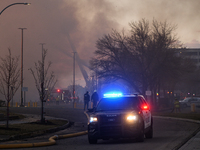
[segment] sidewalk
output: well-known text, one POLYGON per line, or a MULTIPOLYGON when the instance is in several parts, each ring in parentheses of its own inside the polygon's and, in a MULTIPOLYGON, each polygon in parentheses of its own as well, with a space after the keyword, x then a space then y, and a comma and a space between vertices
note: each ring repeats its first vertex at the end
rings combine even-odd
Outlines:
MULTIPOLYGON (((33 122, 37 121, 41 119, 41 116, 39 115, 26 114, 22 114, 26 117, 22 119, 9 120, 9 124, 19 124, 24 123, 33 122)), ((44 118, 48 120, 49 119, 61 119, 59 118, 52 117, 48 116, 44 116, 46 117, 44 118)), ((0 121, 0 125, 5 125, 6 124, 6 120, 2 121, 0 121)))
POLYGON ((200 149, 200 143, 199 145, 200 139, 200 132, 199 132, 185 144, 178 150, 196 150, 200 149))
MULTIPOLYGON (((27 116, 23 119, 9 120, 9 124, 19 124, 28 122, 32 122, 36 121, 40 119, 40 116, 36 115, 30 115, 24 114, 24 116, 27 116)), ((4 121, 0 121, 0 125, 5 125, 6 124, 6 120, 2 120, 4 121)))

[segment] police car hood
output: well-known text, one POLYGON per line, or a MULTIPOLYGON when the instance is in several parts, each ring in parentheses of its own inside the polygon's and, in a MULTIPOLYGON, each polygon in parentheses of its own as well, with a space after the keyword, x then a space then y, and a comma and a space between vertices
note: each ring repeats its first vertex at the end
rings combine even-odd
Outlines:
POLYGON ((112 111, 97 111, 93 114, 96 115, 119 115, 131 113, 136 113, 136 110, 116 110, 112 111))

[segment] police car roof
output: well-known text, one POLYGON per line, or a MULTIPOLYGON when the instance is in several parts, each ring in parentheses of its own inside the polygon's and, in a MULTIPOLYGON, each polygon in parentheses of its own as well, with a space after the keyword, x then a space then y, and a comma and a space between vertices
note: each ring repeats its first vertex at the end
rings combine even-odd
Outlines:
POLYGON ((119 95, 113 96, 111 95, 105 96, 102 98, 114 98, 127 97, 144 97, 142 95, 136 94, 122 94, 124 95, 119 95))

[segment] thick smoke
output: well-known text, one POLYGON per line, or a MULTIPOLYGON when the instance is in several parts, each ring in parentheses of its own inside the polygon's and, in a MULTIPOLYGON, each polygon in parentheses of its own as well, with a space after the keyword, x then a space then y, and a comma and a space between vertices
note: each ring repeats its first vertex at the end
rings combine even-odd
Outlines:
MULTIPOLYGON (((51 68, 56 74, 59 81, 56 86, 59 88, 64 88, 71 84, 72 84, 73 60, 72 58, 73 54, 67 36, 68 33, 81 59, 88 64, 91 57, 93 57, 95 49, 95 44, 98 38, 100 38, 105 34, 110 33, 112 29, 122 30, 123 28, 127 31, 130 29, 128 23, 132 21, 137 21, 143 18, 147 19, 152 22, 153 18, 159 21, 166 21, 172 24, 178 24, 177 34, 181 42, 191 47, 199 47, 200 36, 199 35, 199 22, 200 2, 193 0, 179 0, 175 1, 171 0, 168 1, 164 0, 136 0, 132 1, 128 0, 65 0, 12 0, 6 1, 0 0, 0 10, 13 3, 20 2, 30 2, 31 6, 19 5, 12 6, 5 10, 0 17, 0 41, 1 57, 4 57, 8 52, 9 47, 14 55, 20 56, 21 46, 21 31, 17 28, 27 28, 24 32, 24 86, 28 87, 27 99, 33 101, 37 98, 37 92, 35 88, 33 78, 27 68, 34 67, 34 63, 41 59, 42 46, 38 43, 46 43, 43 48, 48 49, 47 62, 52 60, 53 64, 51 68)), ((76 64, 76 79, 77 84, 85 85, 85 83, 79 68, 76 64)))

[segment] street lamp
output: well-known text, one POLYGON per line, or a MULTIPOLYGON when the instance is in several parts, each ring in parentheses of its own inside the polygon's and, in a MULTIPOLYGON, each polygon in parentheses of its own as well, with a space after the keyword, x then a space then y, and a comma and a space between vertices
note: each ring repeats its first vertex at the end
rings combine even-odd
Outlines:
POLYGON ((15 3, 11 4, 4 8, 0 13, 0 16, 4 10, 11 6, 21 4, 26 5, 30 5, 32 3, 15 3))
MULTIPOLYGON (((23 87, 23 30, 27 28, 18 28, 21 29, 22 33, 21 48, 21 106, 25 106, 23 104, 23 89, 22 91, 23 87)), ((12 4, 11 4, 4 8, 0 13, 0 15, 8 8, 11 6, 21 4, 26 5, 30 5, 30 3, 14 3, 12 4)))

